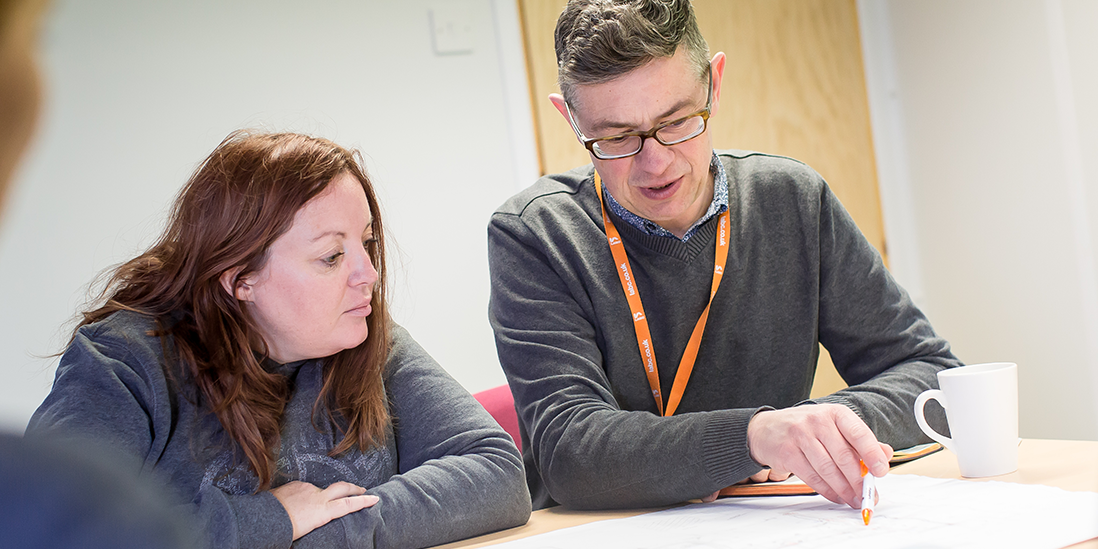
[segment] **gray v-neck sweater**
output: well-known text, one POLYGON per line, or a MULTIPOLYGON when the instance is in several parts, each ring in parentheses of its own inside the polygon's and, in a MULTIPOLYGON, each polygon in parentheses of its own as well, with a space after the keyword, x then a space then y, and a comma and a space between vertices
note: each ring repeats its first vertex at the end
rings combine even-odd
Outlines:
MULTIPOLYGON (((498 354, 515 397, 522 430, 523 453, 535 509, 560 503, 577 508, 622 508, 664 505, 707 495, 761 470, 746 447, 747 422, 762 407, 787 407, 807 402, 821 342, 850 388, 816 401, 844 404, 863 418, 880 440, 902 448, 925 440, 912 415, 913 400, 925 389, 936 387, 936 371, 960 364, 923 315, 885 269, 880 258, 818 174, 798 161, 759 153, 717 151, 728 173, 731 242, 722 284, 715 297, 690 382, 675 417, 659 417, 642 365, 630 311, 607 243, 591 165, 543 178, 498 208, 488 227, 492 287, 489 317, 495 331, 498 354)), ((717 217, 712 218, 687 242, 645 234, 616 218, 650 326, 663 394, 668 395, 685 345, 710 295, 717 217)), ((931 418, 941 428, 943 417, 931 418)))

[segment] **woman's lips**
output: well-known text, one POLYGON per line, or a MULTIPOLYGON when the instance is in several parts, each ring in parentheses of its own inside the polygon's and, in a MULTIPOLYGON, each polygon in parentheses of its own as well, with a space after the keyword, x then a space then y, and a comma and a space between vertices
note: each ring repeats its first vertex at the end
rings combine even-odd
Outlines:
POLYGON ((353 316, 357 316, 366 317, 371 314, 372 310, 370 303, 366 303, 365 305, 354 308, 347 311, 347 314, 351 314, 353 316))

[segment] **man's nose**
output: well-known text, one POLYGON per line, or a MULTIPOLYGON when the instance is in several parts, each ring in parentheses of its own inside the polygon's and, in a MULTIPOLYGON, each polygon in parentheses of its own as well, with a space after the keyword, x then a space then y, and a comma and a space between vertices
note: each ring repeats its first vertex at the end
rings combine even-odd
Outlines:
POLYGON ((653 173, 661 173, 667 166, 673 157, 673 153, 670 149, 671 146, 663 145, 653 136, 644 139, 641 150, 636 156, 635 160, 643 170, 653 173))

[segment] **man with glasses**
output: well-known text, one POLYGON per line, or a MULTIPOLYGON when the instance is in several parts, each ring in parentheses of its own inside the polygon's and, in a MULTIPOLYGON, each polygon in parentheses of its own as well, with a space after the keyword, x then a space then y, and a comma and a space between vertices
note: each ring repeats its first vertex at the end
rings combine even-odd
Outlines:
POLYGON ((500 207, 488 226, 492 283, 490 319, 520 419, 524 457, 535 509, 560 503, 577 508, 651 507, 697 498, 713 500, 721 488, 743 481, 781 480, 791 472, 832 501, 860 506, 862 460, 875 475, 886 474, 893 449, 925 441, 910 412, 916 395, 936 385, 935 372, 960 363, 903 291, 818 174, 792 159, 741 151, 713 151, 707 121, 718 114, 726 59, 722 52, 710 57, 688 0, 572 0, 558 21, 555 40, 562 94, 549 96, 592 157, 592 164, 544 178, 500 207), (851 387, 820 399, 808 400, 821 342, 851 387))

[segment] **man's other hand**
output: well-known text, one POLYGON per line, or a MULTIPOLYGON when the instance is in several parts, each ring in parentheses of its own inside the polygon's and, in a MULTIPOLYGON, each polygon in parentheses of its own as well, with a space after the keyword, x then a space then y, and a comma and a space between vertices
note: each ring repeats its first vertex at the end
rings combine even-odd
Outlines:
POLYGON ((870 429, 854 412, 844 406, 833 404, 819 404, 759 412, 750 421, 746 435, 751 456, 755 461, 776 471, 789 471, 830 501, 859 508, 861 503, 861 474, 859 461, 864 461, 871 472, 878 477, 887 474, 893 451, 889 445, 878 442, 870 429))
POLYGON ((737 485, 742 484, 772 482, 778 482, 787 480, 791 475, 791 473, 768 468, 766 468, 761 471, 736 483, 737 485))

